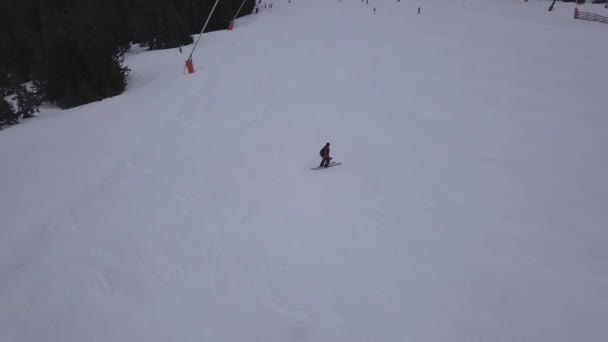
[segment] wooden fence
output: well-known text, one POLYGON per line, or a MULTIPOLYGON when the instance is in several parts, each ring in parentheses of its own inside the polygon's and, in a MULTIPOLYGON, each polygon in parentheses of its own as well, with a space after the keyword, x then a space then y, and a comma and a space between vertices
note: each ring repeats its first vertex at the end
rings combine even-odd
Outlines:
POLYGON ((608 17, 587 12, 580 11, 576 8, 575 7, 574 14, 574 19, 578 19, 591 21, 595 21, 608 24, 608 17))

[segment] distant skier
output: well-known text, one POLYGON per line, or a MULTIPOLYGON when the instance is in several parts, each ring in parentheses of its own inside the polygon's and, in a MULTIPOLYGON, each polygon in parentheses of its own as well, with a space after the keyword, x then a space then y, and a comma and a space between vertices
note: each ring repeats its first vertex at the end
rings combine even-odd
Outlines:
POLYGON ((322 159, 321 163, 319 167, 322 167, 327 168, 332 158, 331 156, 330 158, 330 144, 328 141, 325 146, 320 150, 320 154, 322 158, 322 159))

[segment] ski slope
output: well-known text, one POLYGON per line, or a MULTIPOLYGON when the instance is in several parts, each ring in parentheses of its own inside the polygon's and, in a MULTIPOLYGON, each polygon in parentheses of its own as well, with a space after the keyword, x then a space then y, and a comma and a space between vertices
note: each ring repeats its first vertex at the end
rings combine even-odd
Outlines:
POLYGON ((608 336, 608 169, 607 25, 572 20, 573 4, 560 3, 548 14, 549 2, 505 0, 362 1, 278 0, 272 8, 237 20, 234 31, 206 33, 194 55, 195 74, 182 75, 185 57, 176 50, 129 52, 126 62, 132 70, 125 94, 66 111, 44 107, 40 116, 0 132, 0 342, 163 341, 318 341, 539 342, 604 341, 608 336), (331 142, 333 157, 343 165, 312 172, 324 142, 331 142))

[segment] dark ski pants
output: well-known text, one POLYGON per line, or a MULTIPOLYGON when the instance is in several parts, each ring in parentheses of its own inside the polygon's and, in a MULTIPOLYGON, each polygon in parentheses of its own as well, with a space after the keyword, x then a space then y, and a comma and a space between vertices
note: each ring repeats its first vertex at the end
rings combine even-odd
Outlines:
POLYGON ((320 167, 327 167, 329 164, 331 159, 329 158, 324 158, 321 162, 320 167))

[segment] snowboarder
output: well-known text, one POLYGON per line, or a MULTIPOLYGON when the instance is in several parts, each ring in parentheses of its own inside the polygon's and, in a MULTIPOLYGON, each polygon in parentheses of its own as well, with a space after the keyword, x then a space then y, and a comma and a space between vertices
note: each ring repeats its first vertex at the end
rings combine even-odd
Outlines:
POLYGON ((322 167, 327 168, 332 158, 329 154, 330 154, 330 144, 328 141, 325 146, 320 150, 320 154, 322 158, 322 159, 321 163, 319 167, 322 167))

